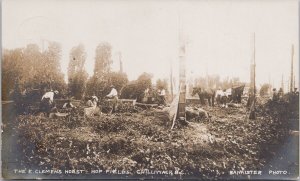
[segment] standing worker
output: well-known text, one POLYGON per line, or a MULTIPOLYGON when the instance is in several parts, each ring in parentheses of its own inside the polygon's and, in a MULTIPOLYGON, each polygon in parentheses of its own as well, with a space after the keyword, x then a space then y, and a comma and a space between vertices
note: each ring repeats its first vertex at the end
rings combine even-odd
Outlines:
POLYGON ((164 105, 166 105, 166 100, 165 95, 166 97, 166 93, 165 89, 162 89, 160 92, 159 96, 160 96, 161 103, 164 105))
POLYGON ((272 100, 274 101, 278 101, 279 97, 278 93, 276 89, 277 88, 273 88, 273 93, 272 100))
POLYGON ((144 92, 143 102, 147 103, 150 101, 148 101, 150 96, 149 95, 149 88, 146 88, 144 92))
POLYGON ((105 96, 107 97, 111 99, 112 99, 112 113, 116 112, 118 101, 118 93, 114 86, 112 85, 110 87, 111 89, 110 93, 107 95, 105 96))
POLYGON ((278 98, 281 99, 283 98, 284 94, 284 93, 282 88, 280 88, 278 92, 278 98))

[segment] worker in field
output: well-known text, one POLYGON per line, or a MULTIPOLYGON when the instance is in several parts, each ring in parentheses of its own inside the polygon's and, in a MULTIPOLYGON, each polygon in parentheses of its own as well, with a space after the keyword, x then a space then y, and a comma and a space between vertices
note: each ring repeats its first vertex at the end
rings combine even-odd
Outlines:
POLYGON ((272 100, 274 101, 278 101, 279 100, 279 96, 277 91, 276 88, 273 88, 273 93, 272 100))
POLYGON ((118 93, 114 86, 115 85, 111 85, 110 87, 111 89, 110 93, 107 95, 106 96, 107 98, 112 99, 112 113, 116 112, 117 108, 118 100, 118 93))
POLYGON ((88 100, 86 104, 87 104, 88 107, 96 107, 97 105, 98 100, 97 96, 92 96, 91 99, 88 100))
POLYGON ((55 107, 54 100, 54 96, 58 94, 59 93, 56 89, 55 91, 51 91, 47 92, 43 95, 41 99, 41 103, 40 107, 41 111, 46 112, 48 116, 49 114, 51 110, 51 109, 55 107))
POLYGON ((294 93, 297 95, 299 95, 299 90, 298 92, 297 88, 294 88, 294 93))
POLYGON ((149 88, 146 88, 144 92, 143 102, 147 103, 150 101, 148 101, 150 93, 149 95, 149 88))
POLYGON ((65 104, 64 102, 63 109, 70 109, 77 108, 72 104, 70 99, 69 98, 65 104))
POLYGON ((159 95, 161 102, 161 104, 166 105, 166 93, 165 89, 161 89, 160 91, 159 89, 159 95))
POLYGON ((278 92, 278 98, 281 99, 283 98, 284 94, 284 93, 282 88, 280 88, 278 92))

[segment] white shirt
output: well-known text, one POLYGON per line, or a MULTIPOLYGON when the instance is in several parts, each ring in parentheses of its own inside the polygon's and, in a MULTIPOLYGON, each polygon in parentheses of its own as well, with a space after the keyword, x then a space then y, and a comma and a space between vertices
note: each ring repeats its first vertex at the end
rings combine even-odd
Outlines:
POLYGON ((87 106, 92 107, 96 107, 97 106, 97 102, 94 100, 95 101, 89 100, 87 102, 87 106))
POLYGON ((118 95, 117 90, 114 88, 112 88, 111 92, 106 96, 109 97, 114 97, 118 95))
POLYGON ((222 90, 217 90, 216 93, 215 97, 217 98, 218 96, 223 97, 223 96, 227 96, 226 92, 225 92, 222 90))
POLYGON ((164 89, 162 89, 160 94, 162 95, 160 96, 165 96, 166 93, 164 89))
MULTIPOLYGON (((68 103, 65 103, 63 106, 63 108, 67 108, 68 104, 68 103)), ((69 103, 69 105, 72 109, 74 106, 72 103, 69 103)))
POLYGON ((47 92, 43 95, 41 100, 43 100, 45 98, 49 98, 51 102, 53 102, 54 94, 54 92, 47 92))
POLYGON ((144 93, 147 94, 149 93, 149 88, 145 89, 144 93))
POLYGON ((226 96, 231 96, 232 94, 232 89, 230 88, 226 90, 226 93, 225 91, 226 96))

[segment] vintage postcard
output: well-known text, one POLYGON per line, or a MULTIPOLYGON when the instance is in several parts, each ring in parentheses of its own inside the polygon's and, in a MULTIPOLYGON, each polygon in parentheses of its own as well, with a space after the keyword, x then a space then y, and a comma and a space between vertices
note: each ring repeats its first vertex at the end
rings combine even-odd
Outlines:
POLYGON ((1 64, 2 128, 1 171, 3 179, 188 179, 239 180, 243 179, 278 180, 299 180, 299 0, 293 0, 211 0, 129 0, 125 1, 117 0, 2 0, 2 60, 1 64))

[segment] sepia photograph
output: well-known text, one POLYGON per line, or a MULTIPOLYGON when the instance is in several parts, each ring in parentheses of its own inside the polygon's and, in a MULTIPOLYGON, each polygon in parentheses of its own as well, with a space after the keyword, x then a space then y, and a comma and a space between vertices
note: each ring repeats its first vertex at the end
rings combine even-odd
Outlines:
POLYGON ((1 123, 1 179, 111 179, 130 180, 156 179, 188 180, 295 180, 299 179, 299 0, 129 0, 125 1, 117 0, 2 0, 1 5, 1 99, 2 118, 1 123))

